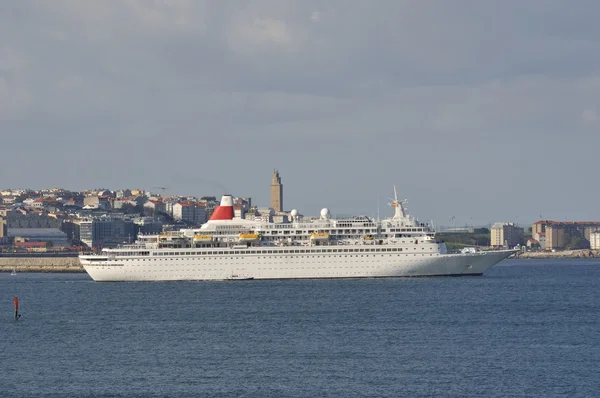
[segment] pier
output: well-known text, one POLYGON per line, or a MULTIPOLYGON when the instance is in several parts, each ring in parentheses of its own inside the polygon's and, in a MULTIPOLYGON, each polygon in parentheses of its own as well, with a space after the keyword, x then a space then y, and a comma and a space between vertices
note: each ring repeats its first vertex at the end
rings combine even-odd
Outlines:
POLYGON ((0 256, 0 272, 11 272, 15 270, 17 274, 25 272, 50 272, 55 273, 62 272, 66 273, 85 272, 79 261, 79 257, 32 257, 0 256))
POLYGON ((530 259, 547 259, 570 258, 600 258, 600 250, 581 249, 579 250, 567 250, 551 252, 552 251, 525 252, 520 252, 515 254, 513 258, 530 259))

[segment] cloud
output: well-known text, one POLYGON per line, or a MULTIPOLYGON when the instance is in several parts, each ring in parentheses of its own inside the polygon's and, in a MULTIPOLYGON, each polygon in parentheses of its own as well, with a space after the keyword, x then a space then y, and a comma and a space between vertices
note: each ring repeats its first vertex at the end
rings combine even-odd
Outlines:
MULTIPOLYGON (((456 182, 468 176, 477 178, 476 192, 497 192, 496 176, 515 176, 507 186, 530 204, 523 214, 540 205, 548 216, 568 197, 562 193, 542 204, 530 184, 539 191, 551 189, 556 178, 592 179, 591 149, 600 145, 598 113, 600 98, 600 31, 595 20, 600 4, 586 0, 571 4, 558 0, 464 2, 389 0, 375 2, 258 0, 252 1, 136 0, 84 2, 77 0, 42 2, 23 0, 7 4, 0 15, 0 33, 5 39, 0 46, 0 119, 3 144, 0 148, 0 169, 20 162, 28 138, 45 144, 31 150, 30 161, 3 178, 8 185, 61 185, 60 174, 40 166, 52 161, 54 171, 86 163, 85 174, 71 170, 69 181, 82 188, 93 178, 113 186, 137 181, 118 172, 120 164, 134 164, 139 184, 172 178, 171 173, 152 166, 160 158, 185 174, 192 164, 220 165, 226 159, 227 167, 215 168, 215 179, 232 181, 228 184, 266 201, 266 194, 256 188, 257 177, 237 177, 250 158, 258 174, 276 167, 304 190, 288 186, 299 202, 313 203, 312 195, 328 202, 358 194, 346 212, 357 211, 369 201, 364 192, 381 190, 397 180, 417 195, 416 202, 435 208, 440 189, 459 199, 469 189, 456 182), (584 154, 577 166, 564 159, 560 167, 545 160, 545 172, 536 157, 563 159, 567 150, 584 154), (494 157, 502 158, 505 169, 500 172, 487 162, 494 157), (329 188, 331 174, 340 184, 335 192, 329 188), (106 166, 106 154, 121 161, 106 166), (58 155, 69 146, 69 160, 58 155)), ((447 202, 454 213, 473 211, 464 199, 447 202)), ((194 179, 180 177, 179 188, 194 192, 194 179)), ((502 202, 487 198, 499 208, 493 217, 502 217, 502 202)), ((588 186, 581 195, 596 196, 596 189, 588 186)), ((479 218, 484 218, 489 207, 481 202, 479 218)))
POLYGON ((265 19, 244 13, 240 13, 232 22, 228 34, 228 42, 231 49, 235 52, 242 55, 250 55, 255 53, 258 48, 269 46, 271 49, 276 48, 284 49, 289 48, 293 40, 292 35, 284 21, 265 18, 265 19))
POLYGON ((29 85, 23 71, 26 68, 27 60, 26 56, 17 51, 5 46, 0 46, 0 121, 10 119, 22 114, 33 104, 33 96, 29 85))
POLYGON ((581 120, 582 124, 586 127, 593 127, 597 128, 600 127, 600 115, 596 107, 592 107, 590 106, 583 110, 581 116, 581 120))

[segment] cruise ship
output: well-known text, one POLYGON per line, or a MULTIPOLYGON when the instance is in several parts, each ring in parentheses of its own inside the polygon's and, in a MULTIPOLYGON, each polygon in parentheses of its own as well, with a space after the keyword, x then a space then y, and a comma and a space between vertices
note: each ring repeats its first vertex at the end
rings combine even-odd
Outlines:
POLYGON ((289 223, 275 223, 259 220, 248 220, 234 217, 232 195, 224 195, 208 221, 198 229, 186 229, 154 235, 140 235, 136 243, 114 248, 105 248, 98 254, 83 254, 79 256, 81 264, 94 281, 199 281, 222 280, 408 277, 481 275, 492 266, 511 255, 516 250, 478 251, 474 247, 458 253, 448 253, 445 243, 437 240, 432 226, 418 221, 406 211, 406 201, 400 201, 394 186, 393 217, 377 220, 362 216, 340 219, 332 218, 327 208, 322 209, 320 217, 306 220, 295 210, 290 211, 291 219, 289 223))

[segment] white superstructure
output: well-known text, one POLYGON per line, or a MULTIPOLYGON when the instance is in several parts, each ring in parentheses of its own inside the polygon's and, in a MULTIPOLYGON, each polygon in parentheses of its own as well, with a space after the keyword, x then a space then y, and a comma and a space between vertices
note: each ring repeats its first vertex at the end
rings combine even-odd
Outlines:
POLYGON ((208 222, 198 229, 189 229, 157 235, 140 236, 136 244, 110 249, 103 249, 99 255, 80 255, 81 264, 95 281, 155 281, 312 278, 344 278, 481 275, 489 268, 514 252, 510 250, 494 251, 466 250, 459 254, 448 254, 445 244, 436 240, 434 229, 407 214, 404 201, 399 201, 394 187, 395 198, 391 204, 395 209, 395 214, 390 218, 377 222, 365 216, 334 220, 327 209, 323 209, 318 220, 301 221, 296 210, 291 211, 292 223, 283 224, 233 218, 232 197, 226 194, 208 222))

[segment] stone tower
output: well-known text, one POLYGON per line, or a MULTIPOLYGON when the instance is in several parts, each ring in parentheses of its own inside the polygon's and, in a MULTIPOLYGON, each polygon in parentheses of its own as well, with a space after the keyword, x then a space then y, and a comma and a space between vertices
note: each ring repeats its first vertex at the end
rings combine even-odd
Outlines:
POLYGON ((270 207, 274 209, 277 213, 283 211, 283 186, 281 183, 281 179, 278 171, 274 169, 272 180, 271 189, 271 203, 270 207))

